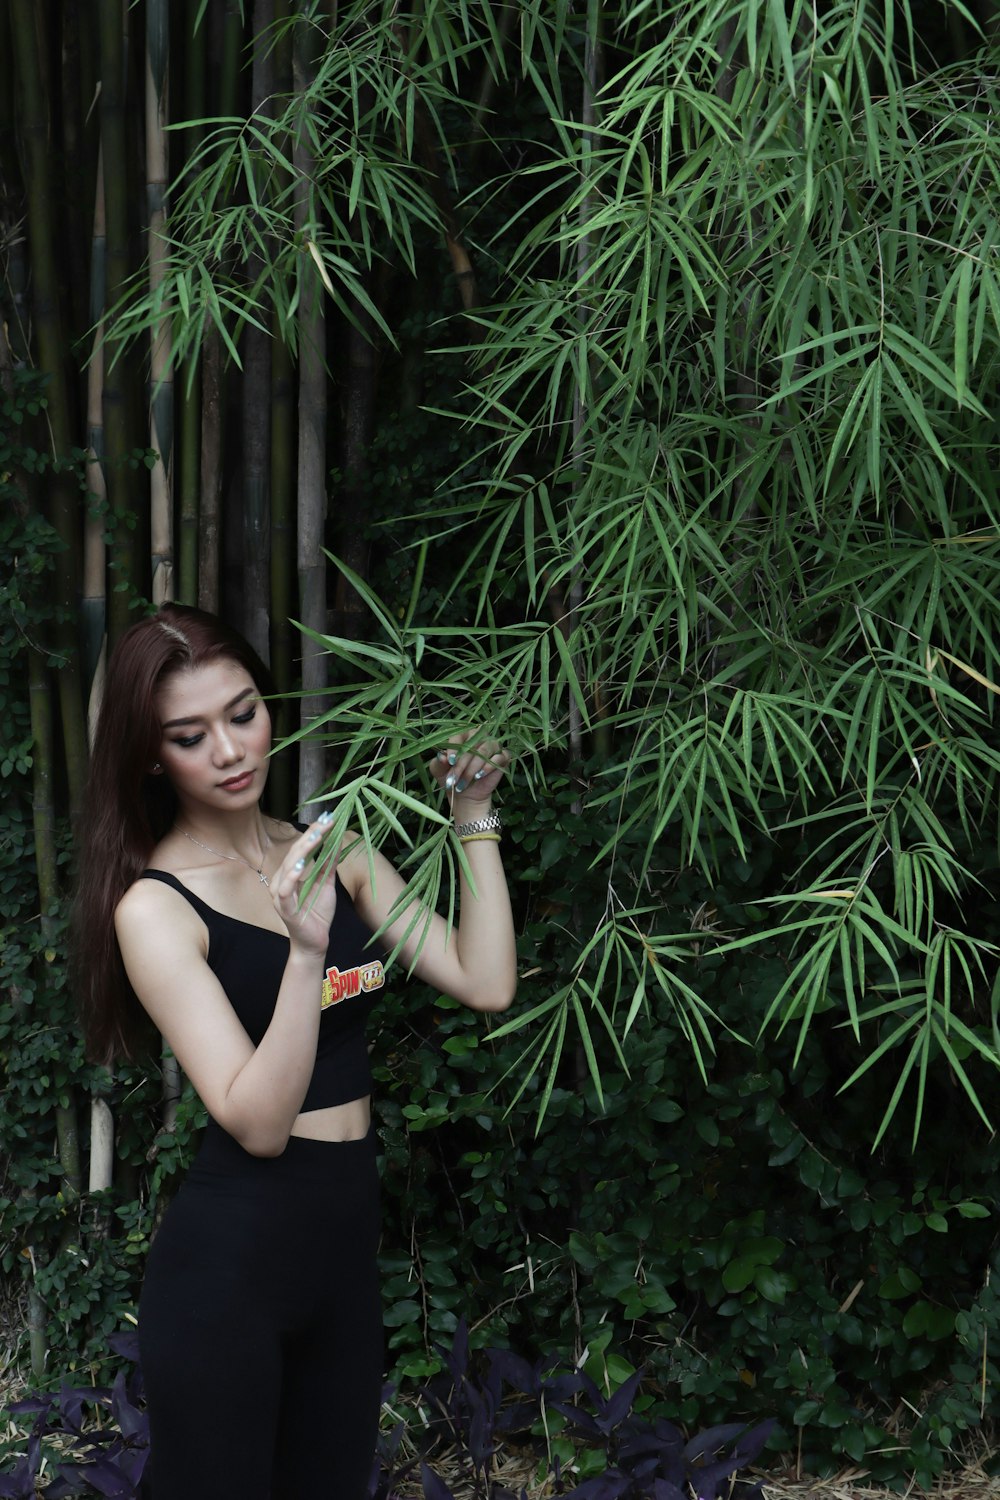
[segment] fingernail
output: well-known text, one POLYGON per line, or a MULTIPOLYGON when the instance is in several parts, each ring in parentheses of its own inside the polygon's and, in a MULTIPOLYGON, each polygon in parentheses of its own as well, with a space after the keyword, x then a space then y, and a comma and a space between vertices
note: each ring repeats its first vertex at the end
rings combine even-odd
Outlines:
POLYGON ((293 865, 294 872, 300 872, 304 870, 305 866, 305 860, 301 858, 293 865))
POLYGON ((455 775, 450 773, 445 780, 445 788, 449 790, 455 786, 456 779, 455 775))
POLYGON ((442 761, 448 761, 448 752, 442 750, 437 753, 437 758, 442 761))
POLYGON ((325 825, 332 821, 333 817, 333 813, 328 810, 324 810, 321 814, 318 820, 319 823, 325 825))
POLYGON ((455 790, 458 794, 465 790, 466 786, 466 782, 464 779, 458 781, 455 785, 455 790))
POLYGON ((448 754, 448 765, 454 766, 456 762, 457 758, 457 752, 451 750, 448 754))
POLYGON ((308 835, 308 841, 311 843, 315 843, 320 837, 319 831, 315 829, 308 835))
POLYGON ((484 767, 475 773, 473 779, 477 782, 487 774, 488 767, 484 767))

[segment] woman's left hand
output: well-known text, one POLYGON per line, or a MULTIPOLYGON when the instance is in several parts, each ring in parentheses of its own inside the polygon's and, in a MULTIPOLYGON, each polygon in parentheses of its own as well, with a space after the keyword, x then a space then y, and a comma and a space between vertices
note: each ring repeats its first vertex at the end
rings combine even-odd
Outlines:
POLYGON ((510 754, 494 741, 477 741, 470 747, 469 742, 475 740, 475 731, 468 731, 454 735, 448 749, 440 751, 429 764, 429 770, 443 791, 455 797, 461 796, 464 803, 489 801, 510 762, 510 754))

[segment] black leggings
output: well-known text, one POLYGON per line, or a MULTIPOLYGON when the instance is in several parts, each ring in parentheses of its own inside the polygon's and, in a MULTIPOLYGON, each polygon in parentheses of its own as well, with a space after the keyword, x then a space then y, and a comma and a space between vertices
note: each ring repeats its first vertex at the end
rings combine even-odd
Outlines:
POLYGON ((280 1158, 253 1158, 220 1129, 210 1123, 195 1163, 164 1218, 151 1250, 139 1308, 140 1349, 151 1424, 151 1500, 301 1500, 308 1495, 363 1500, 373 1464, 383 1366, 381 1313, 376 1268, 379 1198, 374 1131, 361 1141, 329 1143, 292 1137, 280 1158))

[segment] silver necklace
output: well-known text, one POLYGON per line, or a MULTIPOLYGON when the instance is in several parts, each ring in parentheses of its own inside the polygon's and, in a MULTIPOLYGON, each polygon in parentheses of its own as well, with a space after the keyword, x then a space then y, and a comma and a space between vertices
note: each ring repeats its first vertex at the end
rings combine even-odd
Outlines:
MULTIPOLYGON (((233 861, 242 863, 254 872, 263 886, 269 888, 269 880, 263 871, 263 866, 256 867, 241 856, 226 854, 213 848, 180 828, 181 834, 191 842, 218 857, 233 861)), ((272 845, 265 829, 264 835, 265 841, 265 856, 272 845)))

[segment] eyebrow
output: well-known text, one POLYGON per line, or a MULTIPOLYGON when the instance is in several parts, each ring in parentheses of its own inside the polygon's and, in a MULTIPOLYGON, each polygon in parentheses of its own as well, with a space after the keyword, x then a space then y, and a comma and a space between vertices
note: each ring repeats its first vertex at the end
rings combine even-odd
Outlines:
MULTIPOLYGON (((205 716, 192 716, 183 718, 179 718, 163 723, 161 727, 163 731, 175 727, 179 727, 197 723, 206 722, 205 716)), ((256 688, 251 687, 244 690, 224 706, 223 713, 227 713, 246 698, 259 696, 256 688)))

